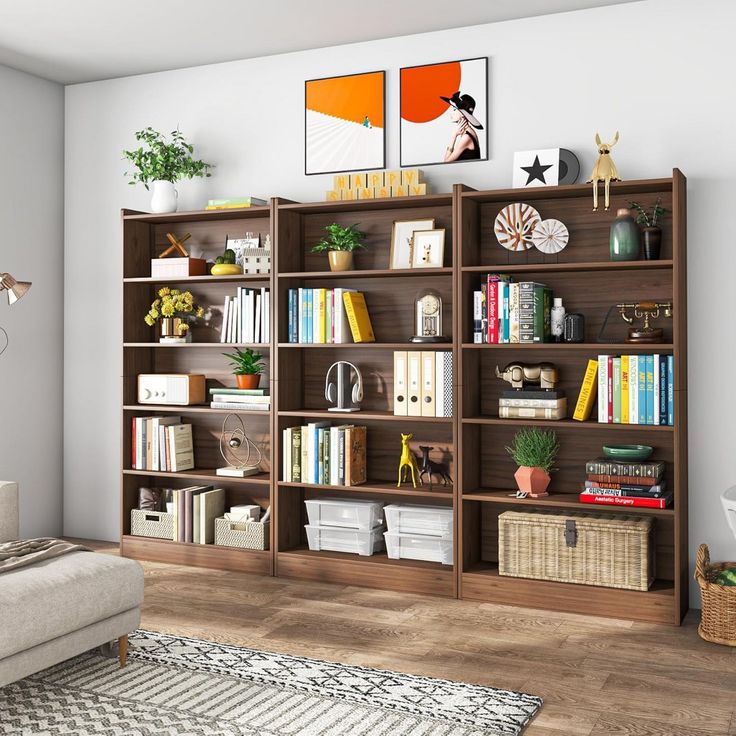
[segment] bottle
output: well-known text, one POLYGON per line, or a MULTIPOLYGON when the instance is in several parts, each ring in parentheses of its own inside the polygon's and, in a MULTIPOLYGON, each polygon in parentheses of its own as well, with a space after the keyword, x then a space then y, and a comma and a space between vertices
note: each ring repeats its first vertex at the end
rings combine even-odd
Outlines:
POLYGON ((553 306, 551 310, 551 333, 555 342, 562 342, 563 334, 563 327, 565 315, 565 307, 563 306, 561 298, 555 297, 553 302, 553 306))
POLYGON ((612 261, 621 261, 638 260, 640 255, 640 231, 629 209, 622 208, 617 210, 617 216, 611 227, 610 234, 610 257, 612 261))

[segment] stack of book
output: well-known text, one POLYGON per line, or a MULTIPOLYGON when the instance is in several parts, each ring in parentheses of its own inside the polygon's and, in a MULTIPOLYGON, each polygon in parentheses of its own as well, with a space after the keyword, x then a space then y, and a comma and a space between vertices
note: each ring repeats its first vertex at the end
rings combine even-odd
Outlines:
POLYGON ((367 308, 364 295, 352 289, 299 288, 288 290, 288 339, 289 343, 310 344, 337 344, 355 342, 374 342, 375 338, 367 308))
POLYGON ((259 198, 248 196, 225 199, 209 199, 205 208, 207 210, 221 210, 246 208, 254 206, 263 206, 267 205, 267 201, 259 198))
POLYGON ((303 426, 293 427, 283 430, 283 481, 310 484, 319 484, 341 486, 354 486, 366 483, 366 462, 367 430, 365 426, 343 425, 331 426, 329 422, 316 422, 303 426))
POLYGON ((138 470, 146 470, 164 472, 176 472, 193 469, 195 465, 192 432, 192 425, 182 424, 180 416, 154 417, 151 417, 133 417, 132 422, 132 468, 138 470))
POLYGON ((238 287, 236 296, 226 296, 223 307, 223 318, 220 339, 220 343, 257 343, 264 344, 270 342, 270 292, 268 288, 253 289, 238 287))
POLYGON ((586 462, 586 479, 583 492, 579 496, 581 502, 585 503, 624 506, 655 508, 663 509, 671 505, 673 497, 672 492, 667 490, 664 478, 665 464, 661 461, 631 462, 611 461, 605 458, 586 462))
POLYGON ((573 418, 583 422, 590 417, 597 392, 598 423, 611 423, 674 426, 674 360, 672 355, 653 354, 649 355, 625 355, 621 356, 599 355, 597 360, 589 359, 573 418))
POLYGON ((542 343, 551 341, 551 310, 553 302, 553 291, 545 285, 532 281, 513 282, 510 276, 502 274, 489 274, 483 277, 481 289, 473 292, 473 343, 542 343))
POLYGON ((173 505, 174 527, 173 541, 203 544, 214 544, 214 520, 223 515, 225 506, 225 491, 221 489, 215 489, 211 486, 193 486, 186 488, 173 490, 173 505))
POLYGON ((271 404, 271 398, 267 389, 263 388, 253 389, 243 389, 218 387, 210 389, 211 408, 235 411, 269 411, 271 404))
POLYGON ((558 420, 565 419, 567 415, 567 400, 562 390, 529 389, 515 390, 511 389, 502 391, 499 400, 499 418, 520 419, 535 419, 558 420))
POLYGON ((453 357, 451 351, 394 351, 394 415, 407 416, 451 417, 453 413, 453 357))

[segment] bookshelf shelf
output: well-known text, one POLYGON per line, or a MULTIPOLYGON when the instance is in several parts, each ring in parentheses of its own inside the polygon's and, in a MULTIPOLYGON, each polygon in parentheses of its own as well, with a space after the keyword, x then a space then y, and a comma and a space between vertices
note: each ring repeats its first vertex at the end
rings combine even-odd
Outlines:
POLYGON ((371 482, 356 486, 345 486, 321 484, 310 484, 279 481, 278 486, 285 488, 314 489, 328 491, 337 491, 343 493, 364 493, 381 495, 404 496, 438 500, 439 501, 453 500, 454 494, 452 487, 445 487, 440 484, 436 484, 431 492, 427 486, 414 489, 410 484, 404 484, 400 489, 393 483, 371 482))
POLYGON ((364 343, 345 343, 341 344, 327 343, 279 343, 277 348, 332 349, 340 349, 381 350, 419 350, 423 351, 432 350, 439 350, 448 351, 453 349, 453 343, 438 343, 424 344, 412 343, 408 342, 364 343))
POLYGON ((235 348, 250 348, 260 350, 269 350, 271 346, 267 343, 231 343, 209 342, 173 343, 143 342, 127 342, 123 343, 123 348, 139 348, 172 349, 217 348, 224 350, 235 348))
POLYGON ((128 210, 123 210, 123 222, 156 225, 176 224, 183 222, 216 222, 224 220, 233 220, 257 218, 270 218, 270 206, 253 206, 255 207, 217 210, 205 210, 187 211, 159 214, 136 212, 128 210))
POLYGON ((525 426, 542 426, 554 429, 569 429, 587 431, 595 429, 621 431, 670 432, 674 432, 674 427, 665 425, 644 425, 601 423, 589 420, 581 422, 572 419, 556 420, 503 418, 487 416, 471 416, 462 418, 462 423, 470 425, 525 426))
POLYGON ((189 283, 203 283, 208 284, 242 282, 253 282, 262 283, 270 281, 270 274, 237 274, 229 276, 214 276, 210 275, 173 278, 166 278, 146 276, 142 277, 131 277, 122 279, 125 284, 143 284, 154 285, 162 283, 188 284, 189 283))
POLYGON ((184 414, 225 414, 234 413, 253 416, 269 416, 270 411, 245 410, 229 409, 221 409, 213 408, 207 405, 189 405, 185 406, 165 405, 148 405, 132 404, 123 406, 123 410, 127 411, 165 413, 184 414))
POLYGON ((127 468, 122 471, 124 475, 132 475, 175 479, 194 480, 214 482, 218 484, 231 483, 269 486, 271 482, 269 474, 265 473, 244 478, 222 477, 217 475, 214 468, 210 469, 199 468, 191 470, 176 472, 169 472, 146 470, 138 470, 127 468))
POLYGON ((312 418, 333 420, 348 419, 354 422, 361 421, 383 421, 400 422, 404 424, 423 423, 451 423, 455 420, 451 417, 411 417, 394 414, 388 411, 362 411, 348 414, 344 413, 332 412, 325 410, 299 409, 301 410, 279 410, 279 416, 286 417, 312 418))
POLYGON ((670 343, 662 344, 603 343, 514 343, 492 344, 463 343, 462 348, 468 350, 507 350, 569 352, 591 352, 604 354, 609 353, 662 353, 672 352, 674 346, 670 343))
POLYGON ((350 271, 337 272, 327 271, 309 271, 285 273, 279 274, 279 279, 345 279, 382 277, 383 278, 426 278, 430 276, 450 276, 454 273, 452 268, 448 267, 441 268, 393 269, 358 269, 350 271))
POLYGON ((663 260, 624 261, 614 262, 610 261, 566 262, 547 262, 549 261, 464 266, 460 269, 464 273, 483 273, 548 272, 581 271, 602 271, 606 272, 635 270, 635 271, 658 270, 665 270, 674 268, 672 258, 663 260))

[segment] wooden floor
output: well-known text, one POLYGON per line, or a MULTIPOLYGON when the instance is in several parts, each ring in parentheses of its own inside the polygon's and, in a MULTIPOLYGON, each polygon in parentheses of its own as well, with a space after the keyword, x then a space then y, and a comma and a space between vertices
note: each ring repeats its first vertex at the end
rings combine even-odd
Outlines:
MULTIPOLYGON (((544 697, 544 705, 524 736, 736 736, 736 650, 706 643, 696 635, 699 612, 691 612, 680 628, 386 592, 144 562, 146 573, 146 593, 142 619, 142 628, 274 651, 524 691, 544 697)), ((96 544, 100 549, 115 553, 115 545, 96 544)))

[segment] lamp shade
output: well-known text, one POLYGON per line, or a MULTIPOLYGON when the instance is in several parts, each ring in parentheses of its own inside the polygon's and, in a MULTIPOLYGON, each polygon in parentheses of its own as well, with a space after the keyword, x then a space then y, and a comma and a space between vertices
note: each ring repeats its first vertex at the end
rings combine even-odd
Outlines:
POLYGON ((32 282, 16 281, 10 274, 4 273, 0 275, 0 290, 7 290, 8 294, 8 301, 9 305, 12 305, 25 295, 32 285, 32 282))

